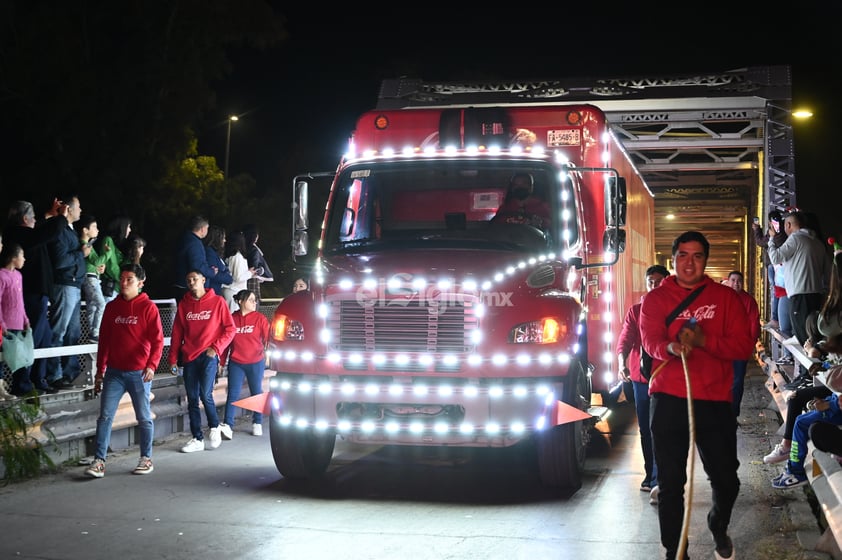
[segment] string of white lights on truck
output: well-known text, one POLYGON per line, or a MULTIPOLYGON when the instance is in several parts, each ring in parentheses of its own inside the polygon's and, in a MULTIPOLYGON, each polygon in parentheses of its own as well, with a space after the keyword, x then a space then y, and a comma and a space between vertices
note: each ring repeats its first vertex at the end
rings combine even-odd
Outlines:
MULTIPOLYGON (((527 430, 540 430, 546 427, 548 414, 558 399, 549 385, 494 385, 487 387, 472 385, 455 386, 445 383, 432 386, 402 383, 383 385, 369 382, 333 384, 329 381, 317 381, 272 379, 272 388, 277 391, 327 395, 337 391, 346 399, 360 394, 370 398, 379 396, 399 399, 407 394, 417 398, 432 393, 445 397, 460 395, 466 398, 486 398, 492 401, 512 396, 522 399, 540 399, 542 411, 532 422, 514 421, 506 426, 492 421, 481 427, 464 421, 456 429, 459 433, 468 434, 478 431, 490 436, 507 433, 520 434, 527 430)), ((411 288, 419 291, 432 284, 442 291, 452 294, 476 294, 478 289, 485 291, 530 267, 534 269, 557 258, 553 252, 520 260, 493 274, 491 279, 466 278, 460 284, 449 278, 433 281, 421 278, 412 279, 411 288)), ((407 432, 420 435, 428 430, 443 435, 455 429, 446 422, 436 422, 431 425, 421 421, 406 422, 365 420, 356 422, 340 419, 335 427, 340 432, 358 429, 367 434, 381 429, 386 433, 407 432)), ((518 354, 512 362, 522 367, 548 366, 554 363, 570 364, 571 351, 541 352, 534 356, 527 353, 518 354)), ((568 245, 572 236, 569 226, 571 212, 568 206, 571 196, 568 173, 563 171, 561 196, 562 240, 568 245)), ((487 357, 474 353, 465 358, 465 364, 476 367, 487 363, 502 368, 511 366, 509 355, 501 352, 487 357)), ((323 430, 330 428, 328 420, 296 419, 286 414, 280 417, 281 424, 323 430)), ((326 358, 329 362, 362 365, 365 360, 364 352, 332 352, 326 358)), ((399 152, 383 149, 379 157, 433 155, 438 153, 433 147, 423 148, 406 148, 399 152)), ((449 146, 443 151, 448 155, 500 154, 500 147, 472 147, 461 151, 449 146)), ((307 362, 314 360, 313 352, 288 350, 283 352, 277 351, 273 355, 288 361, 301 360, 307 362)), ((292 319, 286 327, 287 340, 304 338, 303 328, 292 319)), ((513 146, 510 153, 529 153, 533 156, 545 154, 541 146, 513 146)), ((409 353, 398 352, 391 358, 396 366, 403 367, 411 365, 412 360, 409 353)), ((325 284, 324 271, 318 259, 313 270, 313 281, 321 285, 325 284)), ((386 365, 389 359, 385 353, 375 353, 370 358, 372 366, 379 367, 386 365)), ((445 367, 459 366, 459 356, 447 354, 439 358, 445 367)), ((374 277, 367 277, 360 282, 363 289, 375 290, 381 281, 374 277)), ((431 354, 420 354, 416 362, 423 367, 434 365, 435 357, 431 354)), ((342 290, 350 291, 357 287, 351 279, 341 279, 337 285, 342 290)), ((561 332, 560 324, 539 330, 555 337, 561 332)), ((321 304, 317 307, 320 318, 327 320, 330 306, 321 304)), ((327 345, 332 337, 330 330, 326 328, 320 332, 320 340, 327 345)), ((387 289, 403 287, 400 279, 392 278, 386 282, 387 289)), ((356 159, 356 152, 352 141, 346 160, 356 159)), ((472 342, 479 343, 483 334, 477 329, 472 334, 472 342)), ((364 150, 363 158, 378 157, 374 150, 364 150)), ((556 151, 556 161, 567 163, 566 156, 556 151)), ((484 315, 484 305, 478 304, 476 311, 478 318, 484 315)), ((610 312, 610 289, 606 294, 606 311, 610 312)), ((280 402, 275 398, 272 405, 276 410, 280 408, 280 402)), ((605 342, 609 345, 612 338, 609 333, 605 342)), ((569 256, 566 250, 563 259, 569 256)))

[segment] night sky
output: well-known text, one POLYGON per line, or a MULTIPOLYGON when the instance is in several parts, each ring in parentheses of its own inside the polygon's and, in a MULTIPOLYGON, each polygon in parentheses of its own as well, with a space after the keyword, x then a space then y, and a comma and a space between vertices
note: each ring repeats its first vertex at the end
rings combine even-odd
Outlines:
MULTIPOLYGON (((824 20, 805 11, 805 25, 756 14, 747 19, 725 12, 706 22, 639 13, 631 6, 596 15, 578 8, 569 16, 543 10, 515 13, 511 10, 469 16, 465 9, 458 14, 428 13, 406 6, 400 14, 357 11, 348 9, 305 6, 285 11, 289 40, 268 51, 239 50, 232 53, 233 73, 217 85, 218 103, 200 130, 200 150, 223 162, 227 114, 242 116, 232 127, 230 173, 248 172, 261 184, 287 190, 293 176, 281 175, 279 161, 292 152, 300 166, 294 172, 334 170, 358 114, 375 106, 381 79, 405 76, 432 81, 491 81, 571 77, 656 76, 718 72, 752 66, 789 65, 793 68, 793 106, 808 106, 815 114, 811 121, 797 124, 795 134, 797 198, 800 207, 817 211, 828 234, 838 231, 836 213, 842 188, 830 188, 837 156, 833 128, 842 124, 832 87, 842 68, 832 37, 821 30, 824 20)), ((717 13, 714 6, 706 3, 707 14, 717 13)))

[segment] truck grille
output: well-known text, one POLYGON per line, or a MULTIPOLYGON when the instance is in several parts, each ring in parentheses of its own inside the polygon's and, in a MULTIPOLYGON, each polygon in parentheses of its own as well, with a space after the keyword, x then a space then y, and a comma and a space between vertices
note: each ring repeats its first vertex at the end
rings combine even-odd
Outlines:
POLYGON ((464 353, 473 350, 470 334, 477 326, 473 302, 469 300, 443 303, 436 301, 379 300, 368 304, 361 304, 356 300, 337 300, 330 303, 328 326, 332 333, 331 351, 376 352, 439 352, 464 353))

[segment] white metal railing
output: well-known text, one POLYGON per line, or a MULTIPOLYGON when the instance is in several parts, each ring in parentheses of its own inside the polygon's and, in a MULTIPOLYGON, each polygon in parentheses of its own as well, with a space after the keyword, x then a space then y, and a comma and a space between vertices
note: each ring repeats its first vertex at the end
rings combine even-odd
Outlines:
MULTIPOLYGON (((75 355, 89 359, 79 361, 82 368, 80 376, 85 375, 85 386, 93 386, 96 365, 97 343, 85 343, 69 346, 34 349, 34 359, 59 357, 75 355)), ((171 342, 170 334, 172 327, 172 322, 177 304, 175 298, 151 300, 160 308, 165 337, 164 342, 165 352, 159 365, 157 373, 170 372, 165 362, 171 342)), ((275 308, 282 298, 263 298, 259 310, 271 320, 275 308)), ((4 370, 8 370, 3 359, 2 348, 0 346, 0 383, 4 378, 4 370)), ((83 331, 88 328, 83 319, 83 331)), ((84 311, 84 300, 82 303, 84 311)))

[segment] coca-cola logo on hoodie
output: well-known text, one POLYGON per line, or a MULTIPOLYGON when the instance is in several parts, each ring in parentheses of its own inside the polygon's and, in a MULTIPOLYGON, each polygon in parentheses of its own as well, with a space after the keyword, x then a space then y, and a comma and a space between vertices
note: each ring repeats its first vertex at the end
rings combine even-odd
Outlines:
POLYGON ((242 326, 237 328, 236 332, 239 334, 248 334, 254 332, 254 325, 244 325, 242 326))
POLYGON ((187 312, 186 316, 186 320, 191 321, 205 321, 211 318, 211 310, 203 310, 205 311, 193 312, 187 312))
POLYGON ((125 317, 121 316, 115 317, 115 324, 119 324, 134 325, 138 324, 139 320, 137 316, 129 316, 125 317))

